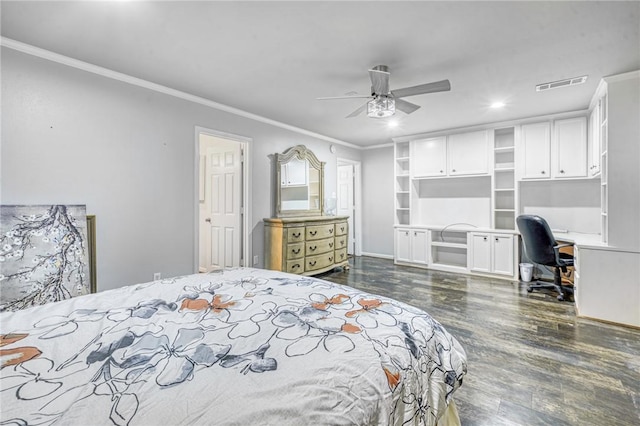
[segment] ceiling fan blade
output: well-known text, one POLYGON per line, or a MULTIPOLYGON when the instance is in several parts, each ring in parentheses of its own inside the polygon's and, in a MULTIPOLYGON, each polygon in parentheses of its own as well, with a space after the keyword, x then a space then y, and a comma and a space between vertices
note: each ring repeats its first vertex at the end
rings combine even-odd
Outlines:
POLYGON ((440 81, 434 82, 420 85, 393 90, 392 94, 395 98, 399 98, 403 97, 416 95, 429 93, 433 93, 451 90, 451 86, 449 80, 444 80, 440 81))
POLYGON ((388 72, 373 68, 368 70, 372 84, 372 92, 375 94, 380 95, 378 94, 387 95, 389 92, 389 79, 390 73, 388 72))
POLYGON ((407 114, 410 114, 420 108, 420 106, 401 99, 396 98, 395 101, 395 108, 407 114))
POLYGON ((356 116, 360 114, 366 110, 367 108, 367 103, 364 104, 350 114, 345 117, 347 118, 351 118, 356 116))
POLYGON ((345 99, 369 99, 373 97, 371 96, 367 96, 361 95, 363 96, 346 96, 326 97, 321 97, 315 99, 317 100, 326 100, 345 99))

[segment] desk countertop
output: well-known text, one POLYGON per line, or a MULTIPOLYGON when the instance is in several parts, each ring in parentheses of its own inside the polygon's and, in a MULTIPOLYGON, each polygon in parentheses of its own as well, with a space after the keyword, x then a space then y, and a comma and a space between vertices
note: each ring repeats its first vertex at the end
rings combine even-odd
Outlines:
POLYGON ((554 236, 558 242, 563 242, 572 243, 579 246, 607 247, 607 244, 602 242, 602 236, 599 234, 592 234, 573 232, 565 232, 553 231, 554 236))

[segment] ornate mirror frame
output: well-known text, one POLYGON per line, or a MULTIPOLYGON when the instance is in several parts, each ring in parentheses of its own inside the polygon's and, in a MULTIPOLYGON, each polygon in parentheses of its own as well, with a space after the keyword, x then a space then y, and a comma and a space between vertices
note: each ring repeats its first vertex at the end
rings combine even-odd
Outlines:
POLYGON ((275 157, 276 179, 275 183, 276 191, 276 200, 275 213, 276 217, 315 216, 320 216, 323 214, 324 190, 324 169, 325 163, 318 160, 314 153, 303 145, 297 145, 287 150, 283 154, 277 153, 275 157), (301 161, 306 161, 307 166, 305 184, 300 184, 288 185, 284 182, 283 167, 287 170, 289 166, 293 166, 301 161), (302 197, 298 200, 290 201, 291 195, 293 193, 303 194, 306 186, 307 194, 307 208, 301 208, 305 201, 302 197), (288 202, 292 207, 286 207, 288 202))

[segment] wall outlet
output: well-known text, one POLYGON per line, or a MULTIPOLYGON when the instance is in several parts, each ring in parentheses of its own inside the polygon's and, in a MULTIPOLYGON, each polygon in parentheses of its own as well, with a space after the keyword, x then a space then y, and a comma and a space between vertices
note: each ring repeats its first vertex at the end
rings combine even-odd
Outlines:
POLYGON ((253 258, 253 266, 258 265, 259 261, 259 257, 258 255, 254 255, 253 258))
POLYGON ((161 273, 159 272, 157 272, 153 274, 153 280, 156 281, 161 279, 161 273))

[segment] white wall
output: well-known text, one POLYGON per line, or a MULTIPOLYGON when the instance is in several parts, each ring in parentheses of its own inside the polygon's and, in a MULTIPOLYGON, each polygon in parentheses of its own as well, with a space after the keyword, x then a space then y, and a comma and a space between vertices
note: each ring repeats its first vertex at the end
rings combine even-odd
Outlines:
POLYGON ((394 190, 393 147, 385 147, 381 148, 362 151, 363 210, 363 236, 362 249, 363 253, 392 256, 394 252, 393 228, 394 220, 394 190))
POLYGON ((640 250, 640 73, 636 72, 623 77, 619 76, 607 79, 608 105, 608 127, 609 131, 608 144, 608 197, 609 245, 636 251, 640 250))
MULTIPOLYGON (((87 214, 95 214, 97 226, 97 270, 99 291, 151 280, 153 272, 161 271, 164 277, 194 272, 196 200, 194 167, 195 163, 195 127, 199 126, 251 138, 252 214, 250 231, 253 250, 263 266, 263 235, 262 218, 271 216, 273 201, 273 185, 272 154, 302 143, 312 150, 321 161, 326 161, 326 188, 336 188, 336 156, 360 160, 360 152, 340 145, 336 154, 331 154, 326 141, 263 123, 11 50, 2 47, 2 128, 0 201, 4 204, 43 204, 54 203, 87 204, 87 214)), ((392 194, 389 187, 383 194, 392 194)))

